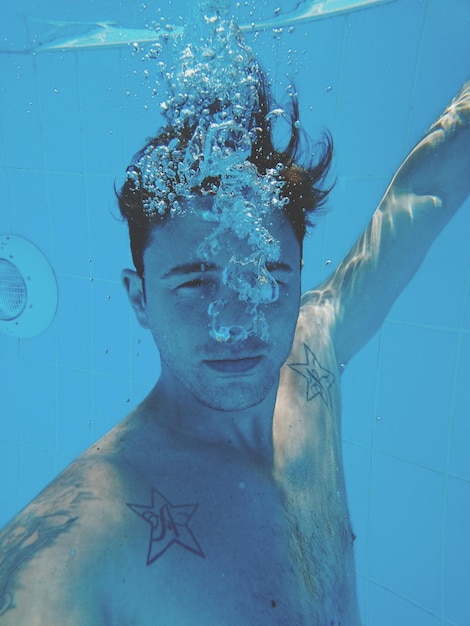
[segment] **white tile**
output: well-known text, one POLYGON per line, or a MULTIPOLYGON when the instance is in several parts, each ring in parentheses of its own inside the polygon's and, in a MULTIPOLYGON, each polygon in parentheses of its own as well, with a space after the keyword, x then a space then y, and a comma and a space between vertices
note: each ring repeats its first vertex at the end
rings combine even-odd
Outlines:
POLYGON ((463 313, 465 289, 468 274, 470 270, 470 254, 466 235, 470 229, 470 203, 468 202, 440 234, 429 251, 422 266, 389 313, 390 319, 428 325, 432 325, 455 329, 460 328, 463 313))
POLYGON ((76 173, 50 172, 47 176, 47 181, 50 205, 54 266, 57 273, 88 277, 89 273, 90 245, 89 240, 89 218, 87 202, 86 181, 82 175, 76 173))
MULTIPOLYGON (((19 14, 17 3, 11 4, 6 3, 2 8, 2 19, 0 25, 0 37, 2 53, 24 50, 25 44, 29 42, 26 19, 24 19, 24 15, 19 14)), ((0 58, 3 60, 8 58, 6 54, 2 54, 0 58)))
POLYGON ((4 148, 6 165, 16 168, 30 168, 36 170, 44 167, 43 135, 40 123, 40 109, 36 82, 34 56, 25 54, 1 54, 2 70, 2 128, 3 132, 2 141, 4 148))
POLYGON ((344 442, 343 447, 347 491, 353 531, 356 536, 355 547, 356 570, 363 575, 368 575, 369 521, 371 474, 371 450, 357 445, 344 442))
POLYGON ((470 334, 463 334, 461 339, 453 409, 454 413, 453 418, 453 426, 451 438, 450 461, 450 471, 470 481, 470 456, 469 452, 470 434, 470 421, 469 417, 470 411, 470 388, 468 382, 470 370, 470 334))
POLYGON ((303 257, 304 265, 301 276, 302 286, 302 293, 315 287, 321 282, 329 276, 334 268, 331 261, 325 251, 325 246, 328 228, 328 217, 326 213, 319 216, 314 217, 315 226, 308 231, 303 243, 303 257))
POLYGON ((93 440, 98 439, 111 429, 129 413, 133 407, 130 403, 129 388, 129 381, 125 378, 114 378, 95 373, 93 384, 92 406, 93 424, 93 440))
POLYGON ((435 615, 397 595, 391 591, 371 582, 369 585, 369 596, 368 619, 364 626, 441 626, 441 620, 435 615))
POLYGON ((56 396, 57 390, 56 365, 42 362, 23 360, 21 367, 21 380, 20 384, 21 402, 21 445, 26 446, 31 446, 52 451, 56 450, 56 396))
POLYGON ((124 153, 121 102, 125 89, 121 82, 120 75, 121 71, 119 51, 101 49, 98 63, 96 51, 84 50, 78 56, 79 85, 81 101, 81 120, 83 147, 85 156, 85 166, 88 173, 117 175, 120 171, 125 169, 126 157, 124 153))
POLYGON ((380 361, 380 334, 377 334, 354 358, 345 368, 341 381, 343 397, 342 402, 342 435, 345 440, 371 447, 373 443, 373 434, 377 424, 377 409, 376 411, 378 377, 380 361))
POLYGON ((94 280, 92 284, 92 301, 93 311, 92 315, 93 333, 93 368, 95 372, 114 377, 129 376, 129 343, 127 334, 129 315, 129 304, 124 291, 120 283, 94 280))
POLYGON ((26 339, 22 339, 20 342, 21 350, 21 357, 25 359, 40 361, 44 361, 50 363, 54 363, 56 360, 56 347, 55 326, 55 322, 53 319, 49 326, 38 336, 26 339))
POLYGON ((348 18, 348 30, 346 35, 339 106, 339 122, 336 141, 339 154, 339 167, 349 175, 369 175, 391 173, 405 155, 404 135, 407 127, 408 111, 419 47, 419 35, 422 28, 425 12, 425 3, 406 2, 387 5, 377 10, 352 13, 348 18), (399 99, 397 95, 397 85, 399 85, 399 99))
POLYGON ((58 363, 85 370, 91 370, 92 340, 91 299, 91 285, 89 279, 68 277, 58 275, 59 291, 59 304, 56 318, 58 363))
POLYGON ((370 533, 370 577, 378 583, 432 613, 439 614, 441 609, 442 544, 442 535, 444 511, 444 479, 442 475, 375 452, 372 474, 370 533))
POLYGON ((2 476, 0 491, 0 529, 18 512, 19 504, 20 447, 16 444, 8 441, 3 441, 0 437, 0 476, 2 476))
MULTIPOLYGON (((20 362, 19 355, 3 355, 1 348, 1 338, 0 340, 0 426, 0 440, 16 443, 20 443, 20 362)), ((3 475, 0 471, 0 476, 3 475)))
POLYGON ((368 601, 368 591, 369 583, 368 579, 364 576, 357 574, 357 592, 361 623, 363 626, 367 626, 367 613, 368 609, 367 605, 368 601))
POLYGON ((393 324, 385 324, 382 334, 377 413, 381 420, 377 423, 375 444, 377 448, 438 470, 445 470, 446 462, 458 337, 457 333, 393 324))
POLYGON ((453 622, 459 626, 467 626, 470 622, 470 598, 468 592, 468 582, 470 578, 470 540, 468 531, 470 527, 470 483, 462 480, 450 478, 448 487, 445 544, 444 573, 444 617, 449 621, 453 622))
POLYGON ((43 145, 46 168, 53 171, 72 172, 84 171, 84 159, 80 123, 80 95, 77 81, 76 54, 41 54, 36 56, 36 67, 39 101, 41 116, 41 125, 43 132, 43 145))
POLYGON ((421 60, 415 79, 414 99, 410 110, 411 118, 411 129, 415 139, 428 129, 431 120, 436 118, 447 105, 450 99, 468 78, 468 68, 459 61, 470 57, 470 39, 468 35, 468 3, 464 0, 450 0, 444 3, 440 0, 429 0, 426 17, 426 25, 423 36, 421 54, 421 60))
POLYGON ((57 476, 66 469, 75 458, 77 456, 74 454, 67 454, 55 453, 55 463, 54 470, 55 476, 57 476))
POLYGON ((93 373, 74 369, 63 366, 59 366, 57 372, 57 450, 59 454, 70 460, 76 456, 92 443, 92 401, 93 373))
POLYGON ((15 358, 19 355, 20 347, 20 340, 4 333, 0 333, 0 357, 10 357, 15 358))
POLYGON ((122 269, 129 266, 129 241, 127 225, 121 218, 114 190, 114 183, 115 177, 90 175, 87 179, 87 184, 89 203, 90 235, 90 255, 91 259, 90 270, 94 278, 112 281, 120 281, 120 274, 122 269))
MULTIPOLYGON (((2 205, 0 213, 0 234, 13 233, 13 207, 10 196, 9 181, 7 174, 6 169, 0 169, 0 187, 2 190, 2 205)), ((0 146, 0 156, 3 152, 0 146)), ((0 133, 2 132, 1 125, 0 127, 0 133)), ((0 125, 1 123, 1 115, 0 117, 0 125)), ((3 164, 1 167, 5 167, 3 164)), ((0 105, 1 107, 1 100, 0 105)))
POLYGON ((161 372, 161 367, 159 354, 152 337, 149 331, 142 328, 132 316, 132 312, 130 320, 130 373, 134 391, 140 398, 143 392, 146 394, 154 385, 161 372))
POLYGON ((55 456, 54 452, 26 446, 22 446, 20 452, 20 469, 19 492, 19 507, 22 508, 28 504, 31 500, 37 496, 40 491, 49 484, 56 475, 55 468, 55 456))
MULTIPOLYGON (((461 284, 461 288, 465 293, 465 298, 462 317, 462 329, 468 332, 470 331, 470 267, 467 267, 467 272, 464 284, 461 284)), ((461 208, 460 211, 459 219, 465 220, 468 215, 470 211, 470 199, 468 199, 461 208), (463 218, 460 218, 460 214, 464 216, 463 218)), ((463 250, 467 250, 466 246, 463 250)))
POLYGON ((14 216, 13 225, 14 233, 28 239, 38 247, 49 260, 52 256, 52 242, 50 226, 50 216, 45 173, 38 171, 8 169, 8 176, 11 195, 12 209, 14 216))

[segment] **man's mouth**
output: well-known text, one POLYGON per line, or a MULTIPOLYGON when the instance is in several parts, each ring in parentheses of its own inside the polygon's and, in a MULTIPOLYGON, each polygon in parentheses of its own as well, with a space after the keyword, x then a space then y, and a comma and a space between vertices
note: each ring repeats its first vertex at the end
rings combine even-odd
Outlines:
POLYGON ((218 372, 235 374, 248 372, 256 367, 261 360, 262 356, 255 356, 257 357, 239 358, 235 359, 209 360, 204 361, 210 368, 218 372))

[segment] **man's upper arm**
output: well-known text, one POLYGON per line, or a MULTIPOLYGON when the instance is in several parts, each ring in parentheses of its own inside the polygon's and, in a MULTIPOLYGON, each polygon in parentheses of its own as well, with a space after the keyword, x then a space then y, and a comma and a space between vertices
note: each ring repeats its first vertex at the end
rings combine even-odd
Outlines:
POLYGON ((106 528, 102 522, 106 514, 107 502, 93 485, 94 472, 90 478, 71 466, 10 522, 0 533, 0 626, 30 626, 52 624, 76 626, 105 624, 101 585, 104 566, 100 547, 106 528))
POLYGON ((29 563, 16 574, 14 584, 7 579, 7 590, 2 590, 3 595, 1 601, 5 604, 0 609, 0 626, 43 626, 47 625, 74 626, 105 626, 106 622, 105 612, 102 603, 96 601, 96 595, 90 585, 83 584, 83 579, 71 581, 69 568, 63 566, 60 559, 54 560, 54 551, 45 552, 37 557, 34 563, 29 563))
POLYGON ((339 362, 346 363, 377 331, 394 302, 418 269, 435 237, 433 230, 422 223, 427 217, 431 221, 430 213, 439 213, 441 207, 437 198, 408 195, 392 196, 388 193, 372 217, 370 224, 330 278, 315 291, 335 302, 334 308, 335 318, 332 328, 334 346, 339 362))

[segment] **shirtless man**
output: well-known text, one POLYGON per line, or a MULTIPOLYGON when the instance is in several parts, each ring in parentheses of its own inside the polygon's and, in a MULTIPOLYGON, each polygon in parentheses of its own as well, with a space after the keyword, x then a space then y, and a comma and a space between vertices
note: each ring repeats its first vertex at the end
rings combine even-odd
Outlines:
MULTIPOLYGON (((269 141, 267 124, 249 157, 244 152, 246 136, 237 116, 235 130, 219 117, 217 128, 229 142, 213 141, 219 158, 196 163, 195 144, 205 150, 212 125, 183 125, 163 133, 136 157, 119 202, 128 219, 136 269, 123 271, 123 281, 140 324, 150 329, 161 355, 161 376, 147 398, 128 417, 83 453, 0 533, 0 626, 46 626, 248 625, 359 626, 353 548, 344 482, 341 443, 340 376, 343 367, 377 330, 393 302, 416 271, 430 245, 470 192, 470 86, 469 82, 402 164, 362 236, 327 282, 299 297, 305 190, 298 181, 308 170, 297 169, 285 153, 263 155, 284 165, 276 173, 260 166, 258 149, 269 141), (168 189, 180 175, 178 193, 168 189), (242 234, 237 229, 242 216, 247 227, 242 234), (230 207, 240 209, 230 223, 230 207), (224 169, 234 174, 223 183, 224 169), (182 161, 191 174, 181 173, 182 161), (243 154, 234 165, 233 153, 243 154)), ((319 185, 308 211, 326 194, 319 189, 331 157, 328 143, 313 180, 319 185)), ((258 123, 263 126, 265 101, 257 85, 258 123)), ((215 109, 206 107, 211 120, 215 109)))

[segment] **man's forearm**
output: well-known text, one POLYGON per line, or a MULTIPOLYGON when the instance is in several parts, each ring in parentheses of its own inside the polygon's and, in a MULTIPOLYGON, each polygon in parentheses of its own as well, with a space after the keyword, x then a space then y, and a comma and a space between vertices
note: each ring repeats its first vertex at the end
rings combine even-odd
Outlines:
POLYGON ((317 289, 316 298, 327 295, 338 303, 335 336, 335 348, 341 361, 346 362, 374 333, 383 321, 392 304, 416 272, 433 242, 470 192, 470 83, 467 83, 436 123, 411 152, 399 168, 365 231, 340 264, 332 277, 317 289))
POLYGON ((470 193, 470 81, 468 81, 424 137, 411 152, 400 167, 393 179, 390 188, 391 192, 412 193, 418 195, 436 196, 442 203, 443 209, 451 215, 442 216, 444 220, 449 219, 470 193))

